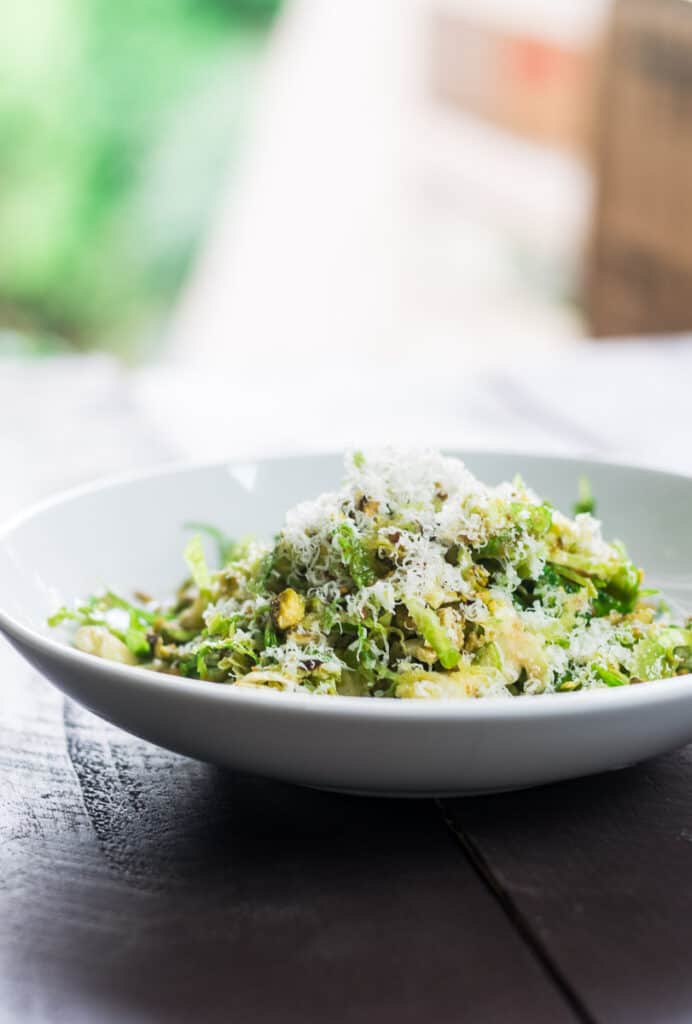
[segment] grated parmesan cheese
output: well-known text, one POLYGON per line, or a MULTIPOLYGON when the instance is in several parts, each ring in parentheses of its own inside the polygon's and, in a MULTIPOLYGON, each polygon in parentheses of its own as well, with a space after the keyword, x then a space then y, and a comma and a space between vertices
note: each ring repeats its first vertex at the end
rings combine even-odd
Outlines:
POLYGON ((196 588, 186 580, 172 609, 156 617, 151 606, 139 610, 111 594, 95 598, 82 611, 63 613, 82 622, 76 642, 93 653, 123 660, 146 658, 158 669, 182 675, 287 691, 426 699, 503 697, 609 686, 680 673, 692 665, 692 630, 657 618, 640 595, 641 574, 618 546, 604 541, 599 520, 586 513, 572 519, 541 501, 519 478, 492 488, 480 481, 458 460, 433 451, 386 450, 368 455, 350 454, 342 487, 292 508, 273 545, 245 543, 228 565, 196 588))

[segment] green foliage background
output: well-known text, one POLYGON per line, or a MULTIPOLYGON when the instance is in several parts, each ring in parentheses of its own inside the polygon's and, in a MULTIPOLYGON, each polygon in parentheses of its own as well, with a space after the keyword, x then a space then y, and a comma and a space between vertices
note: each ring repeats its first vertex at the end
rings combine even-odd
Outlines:
POLYGON ((128 357, 143 353, 158 338, 167 309, 190 263, 242 139, 260 55, 279 0, 34 0, 30 3, 0 0, 0 332, 0 346, 27 336, 30 348, 41 350, 54 338, 75 347, 109 347, 128 357))

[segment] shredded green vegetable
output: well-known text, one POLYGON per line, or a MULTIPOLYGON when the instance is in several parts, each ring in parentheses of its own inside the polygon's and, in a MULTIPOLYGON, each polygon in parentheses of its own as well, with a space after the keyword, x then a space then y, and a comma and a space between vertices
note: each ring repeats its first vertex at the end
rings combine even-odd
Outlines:
POLYGON ((194 535, 185 548, 184 554, 185 560, 188 565, 194 582, 200 591, 210 591, 212 583, 210 572, 207 565, 200 537, 199 535, 194 535))
POLYGON ((329 694, 428 699, 512 696, 626 686, 692 672, 692 630, 690 622, 673 621, 663 601, 651 602, 656 592, 642 587, 643 574, 619 542, 606 543, 592 514, 595 504, 587 480, 580 481, 576 519, 570 519, 534 494, 520 478, 493 488, 480 483, 459 461, 431 453, 390 453, 366 456, 358 452, 346 461, 347 479, 340 490, 293 509, 273 543, 234 542, 220 530, 201 524, 183 551, 190 575, 171 599, 130 601, 111 590, 53 614, 50 625, 71 627, 76 645, 90 653, 172 674, 227 684, 329 694), (217 543, 219 568, 211 571, 202 549, 201 531, 217 543))
POLYGON ((574 505, 573 510, 575 516, 579 514, 595 514, 596 508, 596 504, 595 499, 592 493, 590 481, 586 476, 581 476, 578 482, 578 498, 574 505))

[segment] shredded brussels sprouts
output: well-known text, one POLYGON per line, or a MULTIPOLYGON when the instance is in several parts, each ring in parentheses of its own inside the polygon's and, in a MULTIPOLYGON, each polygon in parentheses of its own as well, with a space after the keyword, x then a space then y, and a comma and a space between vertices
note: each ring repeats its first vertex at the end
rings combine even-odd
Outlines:
POLYGON ((579 511, 572 520, 535 495, 519 478, 493 488, 480 483, 459 461, 433 453, 388 452, 368 457, 359 451, 348 459, 342 488, 291 510, 273 544, 235 543, 214 527, 198 526, 217 541, 222 568, 210 571, 198 534, 184 548, 190 574, 172 600, 130 602, 109 591, 53 615, 49 624, 75 623, 75 646, 93 654, 175 675, 236 685, 330 694, 423 699, 513 696, 623 686, 692 672, 692 623, 673 623, 662 601, 656 607, 650 590, 642 590, 642 571, 630 561, 621 543, 606 544, 591 513, 595 503, 587 481, 579 482, 579 511))

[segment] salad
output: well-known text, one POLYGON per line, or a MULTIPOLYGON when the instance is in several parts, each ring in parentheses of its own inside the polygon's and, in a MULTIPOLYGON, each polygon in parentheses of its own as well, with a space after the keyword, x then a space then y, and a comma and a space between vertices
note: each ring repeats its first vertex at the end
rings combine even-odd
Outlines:
POLYGON ((160 602, 138 592, 133 602, 109 590, 56 613, 49 623, 74 622, 73 643, 83 652, 173 675, 230 685, 330 695, 426 699, 516 696, 623 686, 692 672, 692 622, 674 624, 664 603, 642 585, 643 575, 619 542, 604 542, 586 481, 572 519, 536 496, 520 478, 492 487, 479 482, 459 460, 432 452, 388 451, 367 456, 359 452, 347 456, 342 488, 293 508, 272 544, 229 540, 219 530, 203 527, 218 542, 220 569, 210 569, 198 532, 184 549, 189 574, 173 597, 160 602))

